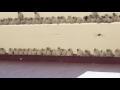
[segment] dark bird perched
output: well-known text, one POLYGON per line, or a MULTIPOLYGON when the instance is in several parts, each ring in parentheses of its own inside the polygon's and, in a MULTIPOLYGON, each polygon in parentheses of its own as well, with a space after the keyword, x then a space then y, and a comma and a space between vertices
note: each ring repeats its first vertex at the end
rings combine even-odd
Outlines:
POLYGON ((14 55, 19 55, 19 50, 16 48, 14 48, 14 55))
POLYGON ((101 50, 100 53, 100 57, 106 57, 106 52, 103 50, 101 50))
POLYGON ((56 24, 56 17, 52 16, 51 19, 52 19, 52 23, 55 24, 56 24))
POLYGON ((98 12, 92 12, 92 16, 96 18, 98 18, 99 14, 98 16, 98 12))
POLYGON ((73 50, 69 48, 67 52, 67 56, 73 56, 73 50))
POLYGON ((115 13, 113 13, 113 17, 112 17, 114 22, 117 22, 118 20, 118 15, 115 13))
POLYGON ((48 55, 47 54, 47 50, 45 49, 41 49, 43 57, 44 56, 48 55))
POLYGON ((62 48, 62 52, 61 56, 67 56, 67 50, 63 49, 62 48))
POLYGON ((9 50, 8 54, 10 55, 14 55, 14 50, 11 48, 9 48, 9 50))
POLYGON ((3 25, 4 23, 2 19, 0 19, 0 25, 3 25))
POLYGON ((112 16, 108 17, 108 23, 112 23, 114 21, 112 17, 110 17, 112 16))
POLYGON ((96 20, 97 23, 102 23, 102 18, 100 17, 99 16, 96 20))
POLYGON ((52 55, 52 51, 48 49, 46 49, 46 54, 47 56, 51 56, 52 55))
POLYGON ((28 23, 29 25, 29 18, 26 17, 25 20, 27 25, 28 23))
POLYGON ((71 20, 72 25, 73 23, 77 23, 77 17, 72 17, 71 20))
POLYGON ((37 49, 37 55, 42 55, 42 51, 39 49, 37 49))
POLYGON ((59 46, 56 52, 56 56, 61 56, 62 54, 62 50, 59 46))
POLYGON ((31 22, 31 24, 36 24, 36 22, 35 18, 30 18, 31 22))
POLYGON ((50 50, 52 51, 52 56, 56 56, 56 52, 58 52, 54 49, 50 50))
POLYGON ((117 22, 120 22, 120 16, 119 14, 117 22))
POLYGON ((114 54, 115 56, 113 57, 120 57, 120 50, 118 49, 116 49, 114 54))
POLYGON ((5 55, 6 54, 6 50, 4 48, 0 48, 0 55, 5 55))
POLYGON ((107 23, 108 21, 106 17, 104 16, 102 16, 102 19, 103 23, 107 23))
POLYGON ((40 20, 40 16, 38 12, 34 12, 35 16, 35 19, 39 18, 40 20))
POLYGON ((35 24, 40 24, 40 19, 39 18, 35 18, 35 24))
POLYGON ((113 57, 114 55, 111 49, 106 49, 106 57, 113 57))
POLYGON ((45 24, 46 18, 45 17, 41 17, 40 20, 41 20, 41 24, 45 24))
POLYGON ((97 18, 91 15, 89 16, 90 18, 90 22, 95 23, 97 18))
POLYGON ((66 18, 63 16, 61 16, 60 19, 61 19, 61 23, 66 23, 66 18))
POLYGON ((85 56, 87 57, 91 56, 91 54, 89 50, 85 50, 85 56))
POLYGON ((66 22, 67 23, 71 23, 72 17, 73 16, 68 16, 66 22))
POLYGON ((82 23, 83 21, 81 17, 77 17, 77 21, 76 22, 78 23, 82 23))
POLYGON ((59 15, 56 20, 56 23, 59 24, 61 23, 61 17, 59 15))
POLYGON ((30 48, 28 48, 28 55, 32 55, 32 49, 30 48))
POLYGON ((7 19, 3 19, 4 21, 3 25, 9 25, 9 20, 7 19))
POLYGON ((19 51, 19 55, 24 55, 24 50, 20 48, 19 51))
POLYGON ((23 49, 23 53, 24 55, 28 55, 28 49, 23 49))
POLYGON ((52 24, 52 19, 50 17, 46 17, 45 25, 46 24, 52 24))
POLYGON ((37 51, 35 47, 32 51, 32 55, 37 55, 37 51))
POLYGON ((24 18, 20 20, 20 24, 26 24, 26 18, 24 18))
POLYGON ((83 57, 84 55, 84 53, 81 49, 77 49, 77 56, 83 57))
POLYGON ((20 23, 20 19, 16 18, 15 17, 15 21, 14 21, 16 25, 19 25, 20 23))
POLYGON ((14 19, 10 18, 8 18, 9 20, 9 25, 14 25, 15 24, 14 19))
POLYGON ((83 17, 84 24, 85 23, 89 23, 90 21, 90 17, 88 16, 87 16, 83 17))
POLYGON ((18 12, 18 19, 20 19, 20 20, 24 18, 24 15, 20 12, 18 12))
POLYGON ((93 53, 94 55, 94 57, 99 57, 100 55, 100 51, 99 50, 95 48, 93 53))

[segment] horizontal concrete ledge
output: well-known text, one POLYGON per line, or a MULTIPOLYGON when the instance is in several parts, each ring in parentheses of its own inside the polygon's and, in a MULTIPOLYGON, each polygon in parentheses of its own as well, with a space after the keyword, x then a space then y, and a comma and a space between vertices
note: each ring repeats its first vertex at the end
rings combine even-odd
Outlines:
POLYGON ((40 62, 56 62, 71 63, 84 63, 99 64, 120 64, 120 58, 112 57, 85 57, 71 56, 35 56, 31 55, 27 56, 23 55, 19 56, 21 55, 0 55, 0 60, 3 61, 25 61, 40 62))
POLYGON ((54 25, 52 26, 57 25, 96 25, 100 24, 98 25, 102 24, 106 24, 104 25, 109 24, 120 24, 120 22, 114 22, 112 23, 79 23, 81 24, 77 23, 71 24, 70 23, 66 24, 67 23, 59 24, 28 24, 30 25, 26 24, 22 25, 23 24, 17 25, 0 25, 1 26, 6 27, 9 26, 7 27, 12 26, 19 26, 17 27, 22 26, 41 26, 52 25, 50 26, 54 25))

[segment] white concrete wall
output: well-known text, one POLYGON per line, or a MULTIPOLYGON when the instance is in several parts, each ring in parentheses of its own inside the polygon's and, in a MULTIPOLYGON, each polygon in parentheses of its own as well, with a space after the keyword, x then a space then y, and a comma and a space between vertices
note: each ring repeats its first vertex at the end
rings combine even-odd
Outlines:
MULTIPOLYGON (((40 15, 44 17, 51 16, 62 16, 62 15, 66 17, 69 15, 75 16, 79 16, 82 17, 86 15, 90 15, 92 12, 39 12, 40 15)), ((10 17, 14 18, 17 17, 17 12, 0 12, 0 18, 6 18, 10 17)), ((23 12, 24 16, 27 17, 34 17, 34 13, 32 12, 23 12)), ((103 15, 107 13, 110 14, 114 13, 112 12, 98 12, 99 15, 103 15)), ((120 15, 120 12, 114 12, 116 13, 120 15)))
POLYGON ((48 47, 48 46, 52 48, 56 48, 59 46, 63 48, 68 49, 69 47, 73 49, 76 54, 76 48, 80 48, 83 50, 88 49, 92 51, 93 51, 94 48, 102 49, 106 49, 109 48, 113 50, 117 49, 115 48, 120 48, 120 23, 114 23, 110 24, 76 24, 70 25, 72 24, 51 25, 36 25, 10 26, 0 26, 0 47, 6 48, 8 51, 8 48, 44 48, 48 47), (97 34, 99 33, 103 34, 103 37, 97 37, 96 34, 97 34))

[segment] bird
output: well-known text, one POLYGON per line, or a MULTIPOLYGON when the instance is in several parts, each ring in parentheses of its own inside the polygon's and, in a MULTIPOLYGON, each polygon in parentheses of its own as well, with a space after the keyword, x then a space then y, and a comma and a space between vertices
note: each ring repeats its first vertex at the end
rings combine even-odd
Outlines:
POLYGON ((4 20, 0 19, 0 25, 3 25, 3 21, 4 20))
POLYGON ((56 24, 61 24, 61 19, 59 15, 56 20, 56 24))
POLYGON ((15 24, 15 20, 11 18, 9 18, 9 25, 14 25, 15 24))
POLYGON ((63 49, 62 48, 62 52, 61 56, 67 56, 67 50, 63 49))
POLYGON ((45 25, 46 24, 52 24, 52 19, 50 17, 46 17, 45 25))
POLYGON ((0 48, 0 54, 2 55, 6 55, 6 50, 4 48, 0 48))
POLYGON ((101 17, 98 17, 96 20, 97 23, 102 23, 103 22, 101 17))
POLYGON ((42 24, 42 22, 40 18, 36 18, 35 21, 36 19, 36 24, 42 24))
POLYGON ((84 23, 89 23, 90 21, 90 17, 88 16, 84 16, 83 19, 84 23))
POLYGON ((67 56, 73 56, 73 52, 72 49, 69 48, 67 52, 67 56))
POLYGON ((94 57, 100 57, 100 51, 99 50, 95 48, 93 54, 94 57))
POLYGON ((72 17, 71 20, 72 25, 73 23, 77 23, 77 17, 72 17))
POLYGON ((85 50, 85 53, 84 53, 86 57, 92 56, 91 55, 91 54, 89 50, 85 50))
POLYGON ((90 16, 90 21, 91 23, 95 23, 97 19, 95 16, 90 15, 89 18, 90 16))
POLYGON ((29 24, 29 18, 25 17, 25 18, 26 23, 24 24, 29 24))
POLYGON ((119 14, 117 22, 120 22, 120 16, 119 14))
POLYGON ((67 18, 66 23, 71 23, 72 18, 73 17, 69 15, 67 18))
POLYGON ((8 54, 10 55, 14 55, 14 50, 11 48, 9 48, 9 50, 8 54))
POLYGON ((19 49, 19 55, 24 55, 24 50, 20 48, 19 49))
POLYGON ((108 17, 108 23, 112 23, 114 21, 112 17, 110 17, 112 16, 108 17))
POLYGON ((24 18, 24 17, 23 13, 19 12, 18 13, 18 19, 20 19, 20 20, 24 18))
POLYGON ((84 53, 81 49, 77 49, 77 56, 83 57, 84 55, 84 53))
POLYGON ((26 18, 24 18, 20 20, 20 24, 26 24, 26 18))
POLYGON ((24 55, 28 55, 28 49, 23 49, 23 53, 24 55))
POLYGON ((14 55, 19 55, 19 50, 16 48, 14 48, 14 55))
POLYGON ((102 19, 103 23, 107 23, 108 21, 106 17, 104 16, 102 16, 102 19))
POLYGON ((41 17, 40 19, 43 25, 44 23, 45 25, 46 19, 45 17, 41 17))
POLYGON ((61 16, 60 19, 61 19, 61 23, 66 23, 66 18, 63 16, 61 16))
POLYGON ((117 22, 118 20, 118 15, 115 13, 114 12, 112 17, 114 22, 117 22))
POLYGON ((114 54, 115 56, 113 57, 120 57, 120 49, 116 49, 114 54))
POLYGON ((52 52, 52 56, 56 56, 56 52, 58 52, 54 49, 50 50, 52 51, 51 54, 52 52))
POLYGON ((37 52, 35 47, 32 51, 32 55, 37 55, 37 52))
POLYGON ((59 56, 63 55, 62 54, 62 50, 59 46, 56 52, 56 55, 59 56))
POLYGON ((100 57, 106 57, 106 52, 103 50, 101 50, 100 53, 100 57))
POLYGON ((43 57, 44 56, 48 55, 47 54, 47 50, 45 49, 41 49, 43 57))
POLYGON ((92 14, 91 15, 97 18, 98 18, 99 14, 98 16, 98 12, 92 12, 92 14))
POLYGON ((40 20, 40 16, 38 12, 34 12, 36 20, 37 19, 39 18, 40 20))
POLYGON ((36 22, 35 18, 30 18, 31 22, 31 24, 36 24, 36 22))
POLYGON ((114 55, 111 49, 106 49, 106 57, 113 57, 114 55))
POLYGON ((81 17, 77 17, 76 23, 82 23, 83 21, 81 17))
POLYGON ((39 49, 37 49, 37 54, 35 55, 42 55, 42 51, 39 49))
POLYGON ((3 25, 9 25, 9 20, 8 19, 4 19, 4 21, 3 25))
POLYGON ((28 55, 32 55, 32 49, 30 48, 28 48, 28 55))
POLYGON ((56 17, 52 16, 51 19, 52 19, 52 23, 55 24, 56 24, 56 17))
POLYGON ((52 54, 51 50, 47 49, 46 50, 46 54, 47 56, 51 56, 52 54))
POLYGON ((18 25, 20 24, 20 19, 16 18, 15 19, 15 24, 18 25))

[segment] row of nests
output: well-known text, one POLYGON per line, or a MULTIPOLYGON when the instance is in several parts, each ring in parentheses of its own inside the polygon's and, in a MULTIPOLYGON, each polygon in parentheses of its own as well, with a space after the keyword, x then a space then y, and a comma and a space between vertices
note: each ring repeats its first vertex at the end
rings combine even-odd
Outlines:
POLYGON ((55 24, 68 23, 72 23, 70 24, 77 23, 109 23, 116 22, 120 22, 120 15, 118 15, 115 13, 114 12, 112 16, 107 14, 106 14, 102 16, 98 15, 98 14, 97 12, 93 12, 91 15, 87 16, 84 16, 82 19, 81 17, 69 16, 66 18, 63 16, 53 17, 55 16, 49 17, 40 17, 40 16, 36 11, 35 14, 35 18, 30 17, 32 18, 25 17, 24 19, 24 15, 20 12, 18 12, 18 18, 12 19, 13 18, 8 18, 0 19, 0 25, 12 25, 27 24, 55 24))
MULTIPOLYGON (((89 56, 100 57, 120 57, 120 50, 118 49, 115 50, 114 55, 113 52, 111 49, 106 49, 106 51, 102 50, 101 51, 97 49, 94 49, 93 54, 90 54, 92 53, 88 50, 82 51, 81 49, 77 49, 77 54, 74 54, 73 50, 70 48, 67 50, 68 49, 63 49, 59 47, 56 49, 52 49, 48 47, 45 49, 35 49, 37 48, 31 49, 32 48, 24 49, 19 48, 21 49, 13 48, 15 49, 9 48, 9 50, 8 54, 11 55, 34 55, 49 56, 75 56, 73 55, 84 57, 84 56, 89 57, 89 56)), ((7 53, 5 49, 4 48, 0 48, 0 55, 6 55, 7 53)))

